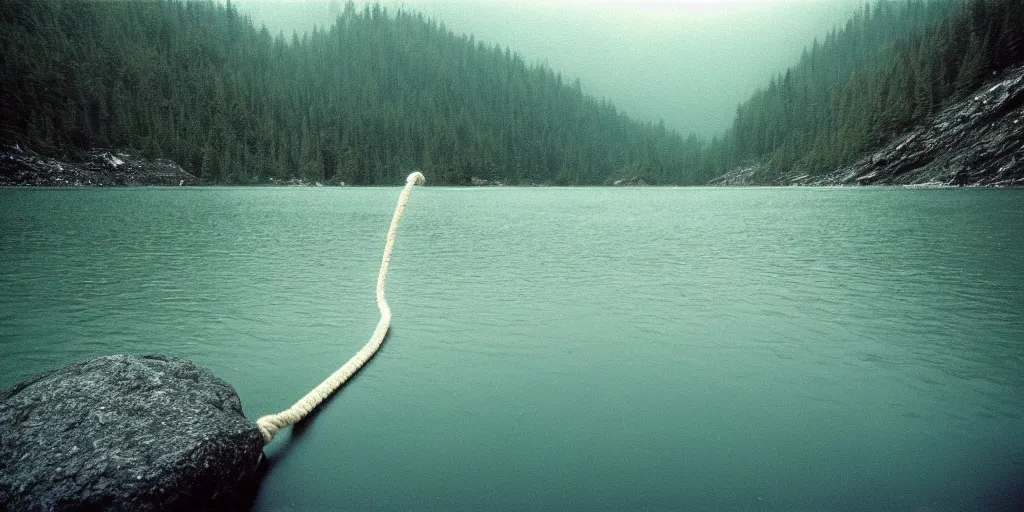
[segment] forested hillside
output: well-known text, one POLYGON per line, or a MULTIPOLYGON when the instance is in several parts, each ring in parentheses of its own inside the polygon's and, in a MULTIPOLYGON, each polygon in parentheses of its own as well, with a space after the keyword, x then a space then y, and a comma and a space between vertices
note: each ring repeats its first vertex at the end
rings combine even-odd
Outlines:
POLYGON ((542 65, 529 65, 509 50, 477 43, 472 37, 455 36, 440 23, 406 11, 391 12, 377 5, 359 10, 350 2, 330 29, 288 38, 257 29, 230 4, 169 0, 138 2, 58 1, 4 2, 0 37, 0 125, 3 135, 53 155, 91 147, 134 148, 151 157, 169 157, 208 183, 258 183, 299 177, 311 182, 362 184, 397 183, 411 170, 422 169, 435 184, 463 184, 473 177, 514 183, 599 184, 613 178, 639 176, 658 183, 695 183, 699 179, 686 173, 701 144, 658 126, 632 121, 609 103, 584 95, 579 83, 566 84, 556 72, 542 65))
POLYGON ((795 65, 739 107, 732 130, 709 151, 724 153, 725 168, 754 165, 762 167, 760 181, 769 183, 773 174, 784 172, 818 175, 850 163, 868 150, 880 146, 894 136, 938 111, 941 106, 964 96, 1005 68, 1024 63, 1024 3, 1017 0, 911 0, 867 5, 840 30, 831 32, 823 43, 815 42, 795 65))
POLYGON ((435 184, 466 184, 473 177, 513 184, 603 184, 622 179, 658 184, 703 184, 736 168, 754 168, 750 183, 770 183, 782 173, 818 176, 848 164, 959 99, 1002 70, 1024 63, 1024 2, 1017 0, 883 0, 867 5, 844 25, 809 45, 797 63, 739 106, 732 128, 710 142, 681 135, 658 125, 633 121, 608 102, 584 94, 580 83, 566 83, 554 69, 526 62, 510 50, 488 46, 447 30, 442 23, 405 10, 390 12, 377 4, 359 10, 350 2, 329 29, 287 37, 257 28, 228 2, 169 0, 124 2, 60 0, 42 2, 17 0, 0 3, 0 138, 28 145, 44 154, 69 156, 95 146, 133 150, 152 158, 169 158, 207 183, 246 184, 300 179, 310 182, 361 184, 398 183, 411 170, 423 170, 435 184))

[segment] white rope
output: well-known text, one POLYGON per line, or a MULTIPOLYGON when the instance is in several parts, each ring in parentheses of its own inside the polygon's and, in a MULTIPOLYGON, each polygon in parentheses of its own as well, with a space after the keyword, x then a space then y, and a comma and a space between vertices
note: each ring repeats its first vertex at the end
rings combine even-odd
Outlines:
POLYGON ((376 299, 381 317, 373 334, 368 343, 347 362, 311 391, 288 409, 279 413, 261 417, 256 422, 261 432, 265 444, 269 444, 279 429, 297 423, 348 380, 353 375, 374 355, 381 345, 389 327, 392 315, 385 297, 385 284, 399 222, 404 212, 413 186, 425 184, 425 177, 420 172, 414 172, 408 176, 406 184, 400 195, 389 230, 377 282, 376 299))

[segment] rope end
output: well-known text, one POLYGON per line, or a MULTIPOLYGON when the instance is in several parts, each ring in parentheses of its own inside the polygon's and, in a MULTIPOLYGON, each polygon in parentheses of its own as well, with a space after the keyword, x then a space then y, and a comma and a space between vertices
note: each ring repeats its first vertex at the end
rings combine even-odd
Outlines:
POLYGON ((270 420, 277 415, 267 415, 269 416, 264 416, 258 419, 256 423, 259 429, 265 445, 269 444, 273 439, 279 427, 270 420))
POLYGON ((426 181, 425 177, 422 173, 418 172, 412 172, 407 178, 407 183, 412 183, 415 185, 425 185, 426 181))

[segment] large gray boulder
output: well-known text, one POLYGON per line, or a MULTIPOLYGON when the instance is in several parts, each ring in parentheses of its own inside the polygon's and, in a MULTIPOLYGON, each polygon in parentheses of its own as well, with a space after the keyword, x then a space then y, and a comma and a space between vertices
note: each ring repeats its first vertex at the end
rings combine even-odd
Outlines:
POLYGON ((81 362, 37 376, 0 393, 0 510, 145 510, 231 508, 250 498, 262 457, 263 444, 257 426, 243 415, 239 398, 232 386, 187 360, 158 356, 113 355, 81 362))

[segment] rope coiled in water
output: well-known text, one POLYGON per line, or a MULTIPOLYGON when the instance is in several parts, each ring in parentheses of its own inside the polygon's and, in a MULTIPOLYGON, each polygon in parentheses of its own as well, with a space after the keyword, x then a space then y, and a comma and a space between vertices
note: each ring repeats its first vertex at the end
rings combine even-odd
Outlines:
POLYGON ((259 418, 256 423, 259 428, 265 444, 269 444, 279 429, 292 425, 300 421, 355 374, 379 349, 389 328, 392 316, 390 308, 385 298, 385 285, 399 222, 404 212, 413 186, 425 184, 426 179, 422 173, 414 172, 407 177, 406 185, 401 192, 387 236, 382 262, 377 281, 376 300, 381 316, 376 328, 368 343, 347 362, 287 410, 259 418))

